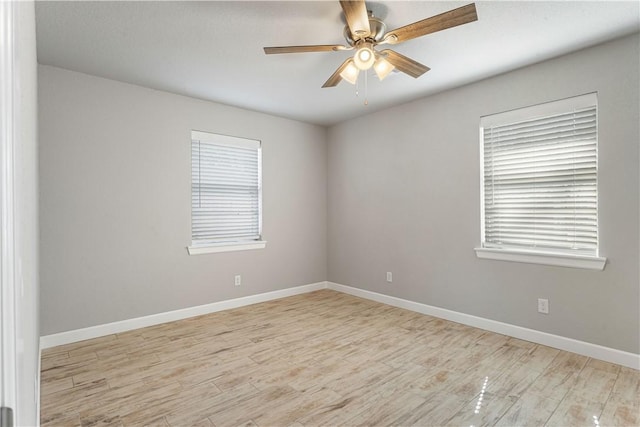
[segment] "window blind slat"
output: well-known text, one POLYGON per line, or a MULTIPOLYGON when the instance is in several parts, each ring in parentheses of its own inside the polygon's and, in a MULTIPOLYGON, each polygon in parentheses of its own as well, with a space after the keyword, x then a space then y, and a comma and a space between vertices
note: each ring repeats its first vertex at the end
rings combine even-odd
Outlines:
POLYGON ((549 249, 555 252, 579 253, 597 256, 598 231, 597 226, 597 107, 591 107, 509 123, 495 123, 482 129, 483 161, 483 198, 484 226, 483 246, 488 247, 549 249))

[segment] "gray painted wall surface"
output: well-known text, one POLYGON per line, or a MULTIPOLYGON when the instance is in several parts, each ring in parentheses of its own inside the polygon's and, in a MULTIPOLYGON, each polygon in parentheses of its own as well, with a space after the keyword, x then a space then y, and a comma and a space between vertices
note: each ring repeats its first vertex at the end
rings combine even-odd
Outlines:
MULTIPOLYGON (((640 354, 639 301, 639 99, 639 44, 638 34, 337 125, 329 129, 328 168, 328 280, 406 299, 640 354), (480 244, 479 120, 481 116, 595 91, 599 94, 599 214, 601 255, 609 259, 603 272, 477 259, 473 248, 480 244), (550 315, 537 314, 538 297, 550 299, 550 315), (393 284, 385 283, 385 271, 393 272, 393 284)), ((375 94, 370 94, 370 102, 375 102, 375 94)))
POLYGON ((40 184, 42 331, 44 335, 326 280, 326 130, 320 127, 108 80, 47 66, 39 66, 40 184), (190 242, 190 133, 192 129, 257 139, 263 142, 263 233, 268 243, 266 249, 190 256, 185 248, 190 242), (235 274, 242 274, 242 286, 234 287, 235 274))
POLYGON ((17 377, 18 389, 16 415, 16 425, 29 426, 36 425, 38 420, 39 380, 39 350, 38 259, 38 177, 37 132, 37 69, 34 3, 28 2, 14 2, 16 16, 16 29, 15 36, 17 57, 15 66, 16 80, 16 107, 14 167, 16 201, 14 215, 15 223, 16 299, 17 377))

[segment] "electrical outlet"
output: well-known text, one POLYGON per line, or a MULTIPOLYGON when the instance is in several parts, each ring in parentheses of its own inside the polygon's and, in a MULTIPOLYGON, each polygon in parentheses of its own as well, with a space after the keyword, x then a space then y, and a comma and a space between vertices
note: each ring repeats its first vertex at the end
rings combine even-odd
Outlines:
POLYGON ((235 286, 240 286, 241 284, 241 275, 235 275, 235 279, 234 282, 235 286))
POLYGON ((549 300, 547 299, 543 299, 539 298, 538 301, 538 311, 539 313, 548 314, 549 312, 549 300))
POLYGON ((386 275, 386 281, 390 283, 392 283, 392 272, 387 272, 386 275))

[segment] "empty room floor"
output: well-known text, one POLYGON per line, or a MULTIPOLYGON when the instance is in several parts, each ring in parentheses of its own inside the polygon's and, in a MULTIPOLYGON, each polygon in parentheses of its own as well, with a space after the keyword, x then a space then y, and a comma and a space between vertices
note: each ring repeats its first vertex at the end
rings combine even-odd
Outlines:
POLYGON ((640 426, 640 371, 332 291, 324 290, 47 349, 42 354, 41 426, 145 425, 212 426, 420 425, 425 426, 535 425, 574 426, 640 426))

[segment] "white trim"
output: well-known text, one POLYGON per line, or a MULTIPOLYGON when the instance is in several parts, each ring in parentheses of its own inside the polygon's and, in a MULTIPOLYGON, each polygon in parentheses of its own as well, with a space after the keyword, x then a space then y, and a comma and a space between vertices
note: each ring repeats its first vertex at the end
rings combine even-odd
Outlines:
POLYGON ((232 136, 200 131, 192 130, 191 133, 191 141, 199 141, 212 143, 221 145, 225 145, 234 147, 238 147, 258 149, 261 147, 261 141, 249 138, 239 137, 232 136))
POLYGON ((20 415, 18 411, 18 390, 17 355, 19 351, 17 324, 19 306, 16 302, 18 298, 19 286, 16 276, 16 248, 15 233, 16 223, 15 212, 16 208, 14 151, 16 144, 17 109, 16 104, 16 64, 18 55, 16 51, 16 10, 13 2, 0 2, 0 85, 0 252, 0 406, 6 406, 14 409, 14 425, 20 425, 20 415))
POLYGON ((481 116, 480 121, 481 128, 488 127, 493 125, 523 121, 546 116, 553 115, 590 107, 597 105, 597 92, 594 92, 576 96, 515 109, 498 113, 481 116))
POLYGON ((188 246, 187 248, 189 255, 196 255, 212 253, 236 251, 258 249, 262 249, 266 247, 267 241, 262 240, 260 241, 254 241, 246 243, 236 243, 238 242, 217 244, 188 246))
POLYGON ((43 336, 40 339, 40 345, 42 349, 109 335, 197 316, 259 303, 310 292, 326 288, 326 281, 310 284, 243 297, 182 309, 145 316, 121 321, 43 336))
POLYGON ((488 248, 474 248, 478 258, 496 260, 546 265, 558 266, 602 271, 604 269, 607 259, 603 257, 595 257, 579 255, 563 254, 554 254, 539 252, 510 249, 488 248))
POLYGON ((640 355, 548 333, 454 311, 365 290, 330 282, 327 282, 327 288, 366 299, 463 324, 544 345, 640 370, 640 355))

